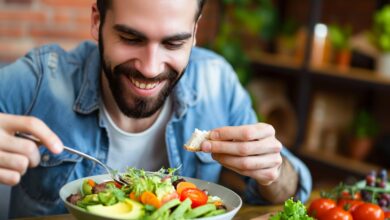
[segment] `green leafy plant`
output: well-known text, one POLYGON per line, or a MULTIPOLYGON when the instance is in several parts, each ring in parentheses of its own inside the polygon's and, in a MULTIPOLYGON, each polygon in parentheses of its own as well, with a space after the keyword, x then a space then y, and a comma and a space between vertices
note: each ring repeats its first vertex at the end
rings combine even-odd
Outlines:
POLYGON ((365 110, 360 110, 354 119, 352 123, 352 135, 355 137, 362 138, 373 137, 378 134, 379 126, 377 122, 374 118, 369 112, 365 110))
POLYGON ((276 36, 277 28, 277 11, 273 4, 272 0, 223 0, 222 2, 223 12, 220 25, 220 30, 213 44, 208 46, 226 58, 232 65, 236 72, 241 83, 245 86, 248 82, 252 73, 250 65, 250 60, 246 52, 246 48, 249 46, 253 48, 252 42, 248 42, 245 37, 249 35, 263 41, 268 42, 276 36))
POLYGON ((373 39, 375 45, 383 52, 390 52, 390 5, 385 5, 381 10, 377 11, 374 15, 374 21, 373 32, 372 41, 373 39))
POLYGON ((348 49, 349 47, 349 39, 351 35, 352 31, 351 27, 347 26, 348 27, 343 27, 339 25, 333 24, 331 26, 330 24, 328 28, 329 32, 329 38, 332 45, 336 50, 348 49))

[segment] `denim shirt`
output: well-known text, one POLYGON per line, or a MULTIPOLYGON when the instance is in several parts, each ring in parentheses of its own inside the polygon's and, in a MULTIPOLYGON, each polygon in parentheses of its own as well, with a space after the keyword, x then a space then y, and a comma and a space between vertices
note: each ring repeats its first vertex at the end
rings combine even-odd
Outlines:
MULTIPOLYGON (((73 147, 106 162, 109 145, 106 126, 99 117, 99 100, 101 95, 100 80, 100 59, 97 45, 91 42, 84 42, 68 53, 56 45, 47 45, 33 50, 24 57, 0 70, 0 112, 12 114, 34 116, 44 121, 61 139, 65 145, 73 147)), ((165 134, 168 157, 170 167, 182 166, 178 174, 214 182, 218 182, 221 165, 212 159, 211 154, 199 152, 195 153, 184 150, 183 145, 195 129, 208 130, 223 126, 232 126, 257 123, 257 119, 251 105, 250 99, 245 89, 241 86, 233 69, 223 58, 209 51, 194 47, 192 51, 187 69, 173 91, 173 114, 167 125, 165 134)), ((10 217, 32 216, 64 213, 66 210, 59 196, 59 189, 68 182, 83 177, 105 173, 101 167, 92 162, 66 152, 56 155, 52 154, 45 147, 40 147, 41 159, 39 166, 31 169, 22 177, 20 184, 13 186, 10 207, 10 217)), ((312 185, 310 173, 303 163, 284 148, 281 153, 288 159, 299 174, 299 188, 296 195, 299 200, 307 201, 312 185)), ((252 178, 243 177, 247 184, 246 191, 242 196, 245 202, 256 204, 268 204, 258 193, 256 183, 252 178)))

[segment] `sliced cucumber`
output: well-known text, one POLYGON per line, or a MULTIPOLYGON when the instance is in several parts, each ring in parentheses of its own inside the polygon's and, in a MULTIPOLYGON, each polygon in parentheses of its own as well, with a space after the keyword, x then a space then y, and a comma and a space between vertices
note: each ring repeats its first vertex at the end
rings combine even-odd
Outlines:
POLYGON ((205 214, 203 217, 209 217, 219 215, 224 213, 227 211, 224 209, 218 209, 216 210, 215 210, 205 214))
POLYGON ((204 215, 209 212, 214 211, 216 210, 216 206, 213 204, 206 204, 202 206, 200 206, 191 210, 186 213, 185 214, 185 219, 191 219, 199 217, 204 215))
POLYGON ((173 199, 166 203, 158 209, 151 215, 151 219, 156 219, 160 216, 165 212, 174 207, 180 204, 180 200, 178 199, 173 199))
POLYGON ((183 219, 184 213, 191 208, 192 201, 188 198, 182 202, 171 214, 169 219, 172 220, 183 219))

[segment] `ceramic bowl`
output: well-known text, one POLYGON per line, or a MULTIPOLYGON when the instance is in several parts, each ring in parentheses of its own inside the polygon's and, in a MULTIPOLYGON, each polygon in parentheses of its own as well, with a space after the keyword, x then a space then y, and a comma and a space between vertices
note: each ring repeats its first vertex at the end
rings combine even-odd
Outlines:
MULTIPOLYGON (((203 189, 208 191, 210 195, 214 195, 220 197, 224 202, 226 206, 228 211, 221 215, 211 217, 203 218, 199 218, 197 219, 212 220, 229 220, 233 218, 241 207, 242 203, 240 196, 231 190, 227 188, 217 184, 197 179, 192 178, 184 177, 188 181, 194 183, 199 189, 203 189)), ((110 218, 100 216, 87 212, 87 211, 68 202, 66 199, 69 195, 74 194, 80 191, 81 186, 84 179, 92 179, 98 183, 104 182, 110 180, 109 175, 98 175, 75 180, 70 182, 63 186, 60 190, 60 197, 68 210, 76 219, 81 220, 115 220, 110 218)))

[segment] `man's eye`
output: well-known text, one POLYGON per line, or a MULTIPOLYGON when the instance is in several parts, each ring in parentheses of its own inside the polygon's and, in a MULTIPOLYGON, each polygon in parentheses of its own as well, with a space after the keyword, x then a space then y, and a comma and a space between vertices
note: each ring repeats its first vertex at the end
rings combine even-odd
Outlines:
POLYGON ((184 42, 166 42, 165 44, 167 48, 172 49, 177 49, 181 48, 184 44, 184 42))
POLYGON ((128 38, 121 36, 120 37, 120 38, 124 43, 129 44, 137 44, 142 42, 142 40, 138 38, 128 38))

